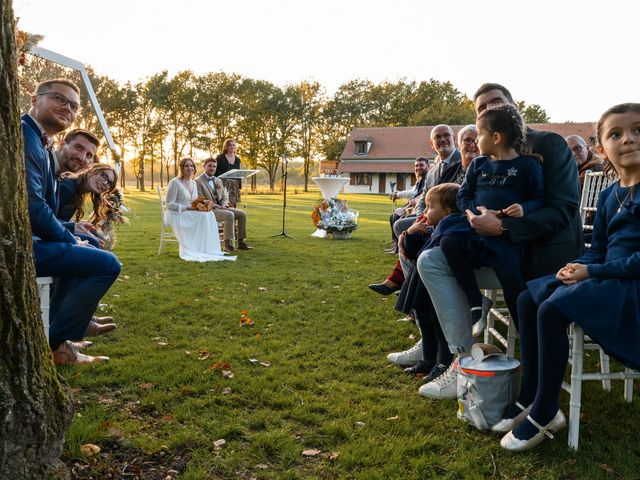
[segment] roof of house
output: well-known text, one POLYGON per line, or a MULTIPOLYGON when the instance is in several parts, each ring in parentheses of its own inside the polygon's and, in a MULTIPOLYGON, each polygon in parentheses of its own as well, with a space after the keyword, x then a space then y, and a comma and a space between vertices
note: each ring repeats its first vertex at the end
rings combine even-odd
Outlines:
MULTIPOLYGON (((414 160, 419 156, 435 157, 436 153, 429 142, 432 126, 415 126, 413 127, 388 127, 366 128, 354 128, 350 133, 345 147, 341 156, 341 161, 372 160, 414 160), (369 152, 365 155, 357 155, 355 141, 364 141, 364 138, 372 142, 369 152)), ((590 137, 595 137, 595 123, 562 123, 528 124, 531 128, 555 132, 564 137, 574 134, 582 136, 589 143, 590 137)), ((452 126, 455 135, 464 126, 452 126)))

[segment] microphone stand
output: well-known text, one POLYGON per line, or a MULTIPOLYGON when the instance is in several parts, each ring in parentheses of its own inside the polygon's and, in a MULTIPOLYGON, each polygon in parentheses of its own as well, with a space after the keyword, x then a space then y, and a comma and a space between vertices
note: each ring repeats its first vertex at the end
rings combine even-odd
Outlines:
POLYGON ((286 201, 287 199, 287 188, 288 166, 288 161, 287 157, 283 154, 282 156, 281 154, 282 168, 283 187, 284 193, 283 203, 282 218, 282 229, 280 233, 270 236, 272 237, 276 237, 280 236, 293 239, 294 238, 286 233, 285 226, 286 201))

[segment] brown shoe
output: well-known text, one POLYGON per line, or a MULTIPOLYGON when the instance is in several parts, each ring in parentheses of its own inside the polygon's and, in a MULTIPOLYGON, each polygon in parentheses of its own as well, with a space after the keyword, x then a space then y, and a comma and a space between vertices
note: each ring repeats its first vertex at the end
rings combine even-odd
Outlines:
POLYGON ((76 350, 81 350, 89 347, 93 345, 93 342, 84 340, 76 342, 71 342, 71 343, 76 350))
POLYGON ((254 248, 246 243, 247 242, 241 241, 239 244, 239 249, 242 250, 250 250, 254 248))
POLYGON ((74 347, 72 342, 67 340, 60 345, 53 353, 53 360, 55 365, 76 365, 109 361, 109 357, 103 356, 90 356, 79 353, 75 347, 74 347))
POLYGON ((105 334, 111 332, 117 328, 116 324, 112 323, 102 325, 97 323, 92 320, 89 323, 84 333, 83 337, 92 336, 97 336, 105 334))
POLYGON ((113 317, 109 316, 102 317, 92 316, 92 321, 96 323, 101 325, 114 323, 113 321, 113 317))
POLYGON ((224 243, 223 250, 228 253, 232 253, 236 251, 235 250, 231 244, 230 240, 224 240, 224 243))

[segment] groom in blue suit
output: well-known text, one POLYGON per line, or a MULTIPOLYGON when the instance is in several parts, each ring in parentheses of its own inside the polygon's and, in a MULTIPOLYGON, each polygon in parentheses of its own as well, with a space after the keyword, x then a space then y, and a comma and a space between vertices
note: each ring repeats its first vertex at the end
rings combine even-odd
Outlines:
POLYGON ((31 223, 36 272, 38 276, 53 276, 59 279, 52 300, 50 312, 51 325, 49 341, 56 364, 69 364, 88 363, 108 359, 107 357, 92 357, 79 353, 72 342, 83 338, 100 300, 120 274, 120 264, 116 256, 109 252, 87 246, 85 241, 76 238, 75 233, 85 233, 80 225, 60 222, 55 215, 58 205, 55 167, 50 150, 52 136, 65 130, 74 122, 79 110, 79 89, 74 83, 64 79, 57 79, 41 82, 31 100, 31 108, 28 114, 23 115, 22 122, 29 217, 31 223))

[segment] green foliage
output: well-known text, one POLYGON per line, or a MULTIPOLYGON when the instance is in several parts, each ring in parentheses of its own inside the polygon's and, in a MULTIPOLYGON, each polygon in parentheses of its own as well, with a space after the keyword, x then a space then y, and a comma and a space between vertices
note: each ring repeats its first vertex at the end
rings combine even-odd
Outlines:
MULTIPOLYGON (((318 195, 304 194, 289 197, 285 229, 294 239, 270 236, 281 232, 281 195, 250 195, 248 200, 249 240, 256 249, 239 253, 237 261, 199 264, 180 261, 175 244, 169 244, 162 255, 156 255, 160 231, 158 199, 152 194, 132 194, 127 197, 133 222, 120 228, 116 252, 124 266, 120 279, 103 299, 120 327, 112 334, 98 338, 88 352, 112 357, 109 363, 85 367, 59 369, 75 392, 76 412, 66 445, 68 462, 90 463, 97 473, 102 462, 115 461, 125 448, 150 455, 168 449, 168 455, 187 454, 186 471, 179 478, 193 479, 226 478, 281 479, 285 478, 494 479, 574 479, 606 477, 605 466, 611 467, 619 478, 637 478, 640 470, 640 403, 624 404, 621 382, 614 382, 614 392, 603 392, 597 381, 584 385, 580 454, 571 454, 566 447, 566 430, 528 454, 509 454, 499 447, 499 436, 477 431, 456 419, 456 401, 433 401, 418 396, 418 383, 387 363, 386 353, 409 348, 418 332, 415 326, 396 322, 395 297, 382 297, 365 288, 368 283, 383 280, 396 260, 381 253, 389 238, 389 199, 383 196, 343 195, 351 208, 360 211, 359 227, 349 242, 312 238, 311 211, 318 195), (76 459, 80 444, 97 443, 104 451, 95 463, 76 459), (229 362, 235 377, 228 379, 218 368, 207 370, 216 362, 229 362), (238 326, 243 308, 256 323, 251 327, 238 326), (317 456, 303 457, 303 450, 321 449, 317 456), (213 443, 224 437, 226 445, 216 450, 213 443), (249 359, 271 362, 269 367, 251 363, 249 359), (332 461, 330 453, 340 452, 332 461)), ((568 397, 563 393, 560 404, 567 409, 568 397)))
POLYGON ((525 122, 528 123, 549 123, 549 118, 546 112, 540 105, 534 104, 527 105, 523 100, 516 102, 518 108, 522 115, 525 122))

